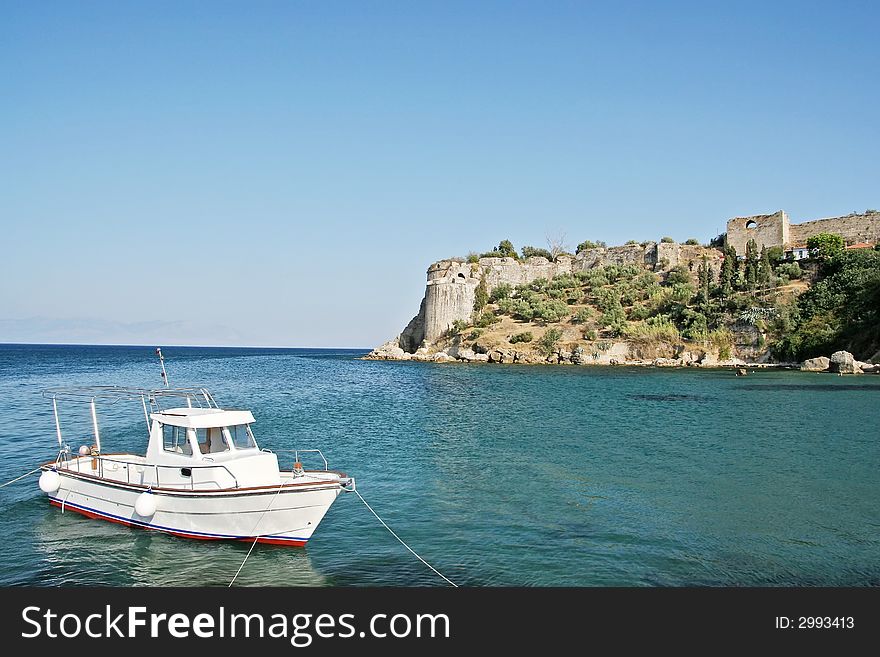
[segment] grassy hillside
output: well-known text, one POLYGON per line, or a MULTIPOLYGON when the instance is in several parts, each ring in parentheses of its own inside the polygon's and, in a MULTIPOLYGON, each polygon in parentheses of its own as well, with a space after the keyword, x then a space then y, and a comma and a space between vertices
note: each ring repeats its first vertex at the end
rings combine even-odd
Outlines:
POLYGON ((502 284, 489 293, 483 282, 477 290, 472 322, 457 322, 436 348, 456 344, 481 348, 508 347, 548 356, 558 350, 580 347, 594 354, 613 341, 627 341, 641 358, 670 357, 682 347, 714 352, 721 359, 737 356, 753 358, 769 353, 781 360, 797 360, 842 349, 855 350, 856 356, 865 360, 880 347, 880 253, 873 251, 827 253, 806 264, 806 272, 798 263, 782 260, 781 249, 761 250, 750 243, 747 257, 739 261, 733 251, 727 249, 720 274, 715 276, 705 260, 690 269, 681 265, 662 275, 638 266, 607 266, 514 287, 502 284))

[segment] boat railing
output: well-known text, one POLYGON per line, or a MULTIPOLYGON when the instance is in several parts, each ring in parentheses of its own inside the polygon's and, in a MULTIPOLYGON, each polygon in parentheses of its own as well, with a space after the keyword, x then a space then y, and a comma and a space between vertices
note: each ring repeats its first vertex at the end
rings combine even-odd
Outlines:
POLYGON ((303 449, 281 450, 273 450, 265 448, 261 451, 272 453, 294 454, 294 462, 301 463, 300 454, 313 453, 317 454, 322 459, 324 466, 324 471, 329 471, 329 466, 328 461, 321 451, 318 449, 303 449))
POLYGON ((234 488, 241 488, 235 475, 223 464, 201 465, 171 465, 149 464, 128 460, 116 459, 100 455, 86 455, 73 457, 68 450, 62 450, 56 460, 56 466, 60 469, 93 475, 103 479, 122 482, 121 478, 105 476, 105 472, 116 473, 121 470, 125 470, 125 483, 142 485, 146 482, 131 482, 131 471, 133 467, 138 474, 152 470, 156 480, 150 484, 158 488, 162 486, 160 471, 177 471, 179 480, 174 481, 166 474, 167 487, 180 488, 195 490, 197 485, 215 484, 218 489, 228 488, 215 478, 196 481, 196 471, 220 470, 224 471, 234 483, 234 488), (179 479, 183 471, 188 471, 189 485, 181 485, 179 479), (91 462, 90 467, 84 469, 83 462, 91 462), (105 468, 105 463, 114 464, 105 468))

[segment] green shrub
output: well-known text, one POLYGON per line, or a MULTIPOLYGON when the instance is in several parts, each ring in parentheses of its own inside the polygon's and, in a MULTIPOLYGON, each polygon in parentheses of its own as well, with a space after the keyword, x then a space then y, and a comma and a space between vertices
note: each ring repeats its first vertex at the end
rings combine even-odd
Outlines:
POLYGON ((463 320, 457 319, 453 321, 451 326, 449 330, 449 335, 457 335, 463 332, 469 325, 469 323, 463 320))
POLYGON ((691 275, 687 267, 683 265, 677 265, 668 272, 666 282, 669 286, 674 286, 678 284, 690 284, 692 279, 691 275))
POLYGON ((515 310, 517 302, 517 300, 509 297, 507 297, 498 301, 497 305, 498 307, 498 311, 502 314, 511 316, 515 314, 515 310))
POLYGON ((507 299, 510 297, 513 290, 512 286, 506 283, 501 283, 494 288, 491 293, 489 298, 491 302, 496 303, 502 300, 507 299))
POLYGON ((482 329, 474 329, 474 330, 470 332, 467 336, 467 340, 474 341, 472 340, 477 340, 482 334, 482 329))
POLYGON ((516 250, 510 240, 502 240, 499 244, 495 251, 502 254, 503 257, 510 257, 518 259, 518 255, 516 250))
POLYGON ((585 250, 599 248, 604 248, 608 245, 603 241, 593 241, 587 240, 577 245, 576 252, 578 254, 585 250))
POLYGON ((529 331, 520 333, 514 335, 509 338, 509 341, 511 344, 526 343, 532 342, 533 338, 533 334, 529 331))
POLYGON ((661 243, 674 243, 675 241, 672 237, 666 236, 665 236, 661 238, 661 243))
POLYGON ((568 315, 568 305, 560 300, 552 299, 545 302, 538 302, 532 306, 534 319, 538 319, 544 322, 558 322, 564 317, 568 315))
POLYGON ((844 241, 841 235, 830 233, 820 233, 807 238, 807 246, 810 250, 811 257, 827 260, 843 252, 844 250, 844 241))
POLYGON ((532 305, 526 299, 517 299, 514 303, 511 314, 515 318, 524 321, 529 321, 533 319, 535 312, 532 305))
POLYGON ((777 275, 786 277, 791 280, 802 278, 802 271, 798 262, 783 262, 776 267, 776 271, 777 275))
POLYGON ((626 315, 622 307, 618 304, 605 310, 599 320, 600 326, 609 327, 617 325, 622 325, 626 323, 626 315))
POLYGON ((553 277, 549 284, 549 289, 571 289, 581 287, 579 282, 572 274, 561 274, 553 277))
POLYGON ((474 295, 475 294, 473 310, 477 313, 481 312, 487 304, 489 300, 489 297, 485 275, 481 277, 481 278, 479 283, 475 289, 474 295))
POLYGON ((589 329, 584 331, 583 335, 584 339, 591 341, 595 341, 598 336, 596 329, 589 329))
POLYGON ((547 330, 537 343, 538 349, 543 355, 548 356, 554 351, 557 343, 562 336, 562 331, 559 329, 554 327, 547 330))
POLYGON ((634 245, 639 245, 639 242, 636 240, 627 240, 625 243, 625 245, 629 246, 634 245))
POLYGON ((728 329, 723 327, 707 333, 707 339, 710 344, 718 350, 720 359, 725 360, 730 358, 733 345, 733 335, 728 329))
POLYGON ((479 328, 486 328, 498 322, 499 319, 495 313, 490 311, 484 311, 477 320, 474 325, 479 328))
POLYGON ((624 330, 626 337, 633 341, 645 343, 669 343, 676 344, 681 341, 681 336, 677 327, 670 320, 663 318, 643 322, 631 323, 627 325, 624 330))
POLYGON ((684 244, 687 245, 698 245, 701 243, 695 238, 690 238, 686 240, 684 244))
POLYGON ((470 252, 467 256, 466 261, 467 263, 474 264, 478 263, 480 255, 474 252, 470 252))
POLYGON ((704 314, 696 310, 688 309, 684 309, 680 315, 679 322, 682 328, 681 332, 683 337, 690 340, 705 340, 709 331, 708 326, 708 319, 704 314))
POLYGON ((609 281, 603 269, 599 268, 595 268, 579 272, 576 276, 583 284, 594 289, 607 285, 609 281))
POLYGON ((548 283, 547 279, 543 278, 537 278, 528 284, 528 289, 534 292, 545 292, 548 287, 548 283))
POLYGON ((692 300, 696 293, 694 286, 690 284, 675 284, 672 289, 672 300, 682 304, 687 304, 692 300))
POLYGON ((544 257, 549 260, 553 262, 553 256, 550 251, 546 249, 529 246, 524 246, 522 249, 522 254, 523 258, 527 258, 537 256, 544 257))
POLYGON ((592 319, 594 314, 591 308, 587 307, 583 307, 577 311, 572 318, 574 322, 582 324, 588 322, 592 319))
POLYGON ((651 314, 650 308, 643 304, 634 304, 627 313, 628 319, 632 321, 638 321, 647 319, 651 314))

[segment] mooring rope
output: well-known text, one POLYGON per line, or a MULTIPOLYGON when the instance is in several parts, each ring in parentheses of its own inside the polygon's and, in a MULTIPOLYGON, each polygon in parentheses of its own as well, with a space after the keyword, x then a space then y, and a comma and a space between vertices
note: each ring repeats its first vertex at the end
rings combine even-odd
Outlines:
POLYGON ((419 555, 390 528, 387 524, 366 501, 357 489, 352 490, 376 518, 405 548, 427 567, 452 586, 458 588, 458 585, 440 572, 419 555))
MULTIPOLYGON (((258 540, 262 536, 258 535, 255 535, 254 539, 245 557, 228 586, 229 588, 233 585, 248 559, 258 540)), ((259 525, 284 487, 283 481, 278 490, 271 500, 265 511, 261 515, 254 527, 252 533, 256 532, 259 525)))
POLYGON ((41 470, 41 467, 39 467, 24 474, 1 485, 0 484, 0 488, 3 488, 37 472, 41 470))
MULTIPOLYGON (((398 540, 407 550, 432 571, 452 586, 458 588, 457 584, 443 574, 418 554, 396 533, 391 528, 376 512, 364 498, 356 488, 351 491, 354 492, 372 514, 392 536, 398 540)), ((248 560, 261 535, 256 535, 245 557, 228 586, 232 586, 248 560)), ((257 522, 252 532, 255 532, 263 518, 270 509, 275 500, 283 487, 283 483, 257 522)))

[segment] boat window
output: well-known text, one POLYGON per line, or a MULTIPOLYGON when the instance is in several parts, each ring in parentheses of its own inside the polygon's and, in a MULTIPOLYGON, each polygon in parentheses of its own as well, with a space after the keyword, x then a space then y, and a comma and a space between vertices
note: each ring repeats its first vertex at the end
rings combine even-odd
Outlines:
POLYGON ((246 449, 256 447, 256 443, 249 425, 236 425, 228 427, 229 432, 236 449, 246 449))
POLYGON ((187 438, 187 432, 186 428, 169 425, 163 425, 163 444, 165 451, 191 456, 192 452, 191 446, 187 438))
POLYGON ((196 429, 196 436, 200 452, 204 454, 224 452, 229 450, 229 446, 223 433, 222 428, 215 427, 204 429, 196 429))

